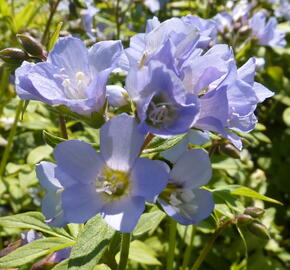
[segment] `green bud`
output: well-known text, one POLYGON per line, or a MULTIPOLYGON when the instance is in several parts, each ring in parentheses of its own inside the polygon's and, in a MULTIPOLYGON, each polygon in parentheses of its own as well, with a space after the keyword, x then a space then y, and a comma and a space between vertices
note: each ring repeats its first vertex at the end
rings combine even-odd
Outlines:
POLYGON ((221 144, 219 148, 221 152, 228 156, 229 156, 236 159, 240 159, 240 151, 235 147, 231 144, 221 144))
POLYGON ((23 61, 28 59, 29 57, 27 54, 27 53, 20 49, 16 48, 7 48, 0 51, 0 58, 5 62, 11 64, 21 64, 22 62, 23 61))
POLYGON ((260 217, 264 214, 265 211, 263 211, 265 210, 257 207, 249 207, 245 209, 244 214, 249 215, 255 218, 260 217))
POLYGON ((268 240, 270 239, 270 237, 268 233, 267 228, 262 224, 257 221, 255 221, 247 225, 248 230, 253 234, 259 238, 261 239, 268 240))
POLYGON ((239 215, 237 218, 237 223, 240 225, 246 225, 253 221, 254 220, 250 215, 242 214, 243 215, 239 215))
POLYGON ((40 57, 38 58, 45 59, 44 52, 42 45, 36 40, 32 37, 26 34, 17 34, 17 37, 21 45, 26 52, 33 56, 40 57))

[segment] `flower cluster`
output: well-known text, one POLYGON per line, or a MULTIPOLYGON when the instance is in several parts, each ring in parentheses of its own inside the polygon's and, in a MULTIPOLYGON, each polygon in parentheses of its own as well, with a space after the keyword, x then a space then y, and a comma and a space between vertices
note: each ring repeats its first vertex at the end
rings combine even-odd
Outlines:
MULTIPOLYGON (((189 15, 181 18, 172 18, 161 23, 157 18, 147 21, 146 33, 139 33, 131 38, 129 47, 124 50, 120 41, 103 41, 97 43, 88 51, 83 42, 73 37, 61 38, 48 55, 47 61, 37 63, 25 62, 16 71, 16 90, 21 99, 42 101, 52 106, 63 105, 79 115, 89 115, 94 112, 107 112, 108 107, 117 107, 132 104, 136 110, 114 116, 100 128, 100 153, 96 151, 90 144, 76 140, 68 140, 57 145, 54 150, 55 163, 45 162, 38 163, 36 171, 40 182, 47 192, 42 205, 42 210, 49 224, 55 226, 63 226, 69 223, 83 223, 97 214, 101 214, 105 221, 118 231, 129 232, 133 230, 145 208, 145 203, 158 203, 169 216, 186 225, 197 223, 210 215, 214 207, 212 195, 208 190, 199 187, 207 184, 212 175, 211 164, 207 151, 200 149, 188 149, 189 144, 199 145, 209 141, 209 132, 217 133, 231 141, 239 149, 243 148, 238 132, 249 132, 254 128, 257 121, 254 112, 258 104, 274 94, 254 80, 256 68, 256 58, 250 58, 241 68, 237 66, 232 48, 225 44, 216 44, 217 29, 215 20, 204 20, 195 16, 189 15), (187 134, 174 151, 168 150, 161 154, 168 162, 140 157, 150 138, 157 136, 165 139, 182 134, 187 134), (108 80, 111 73, 120 70, 126 73, 125 87, 108 85, 108 80)), ((265 45, 274 41, 259 28, 255 33, 256 20, 268 29, 263 17, 250 19, 254 33, 265 45)), ((235 20, 247 20, 248 14, 238 9, 233 12, 235 20)))
POLYGON ((258 44, 266 46, 275 47, 284 47, 286 44, 284 31, 277 28, 278 22, 276 18, 272 16, 267 20, 268 15, 266 11, 262 10, 254 11, 251 18, 251 14, 254 9, 254 4, 244 0, 239 2, 238 2, 231 13, 225 11, 218 14, 213 18, 216 22, 218 31, 227 37, 231 35, 232 30, 236 32, 240 35, 246 35, 250 39, 257 41, 258 44))

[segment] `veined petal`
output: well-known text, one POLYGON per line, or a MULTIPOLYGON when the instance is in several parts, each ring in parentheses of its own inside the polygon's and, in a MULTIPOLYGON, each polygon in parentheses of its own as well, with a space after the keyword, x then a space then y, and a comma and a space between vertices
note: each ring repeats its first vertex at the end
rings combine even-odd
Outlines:
POLYGON ((88 63, 88 51, 84 43, 80 39, 69 36, 69 37, 60 38, 55 44, 53 48, 49 54, 47 61, 62 70, 70 77, 74 77, 76 73, 81 72, 85 74, 89 74, 88 63))
POLYGON ((192 149, 185 152, 177 161, 170 173, 169 177, 169 181, 175 183, 180 184, 184 188, 193 188, 201 186, 207 184, 210 179, 212 175, 212 171, 211 164, 208 154, 204 150, 200 149, 192 149))
POLYGON ((131 185, 132 191, 131 190, 133 196, 138 196, 145 197, 146 201, 153 202, 155 197, 166 187, 168 180, 169 173, 169 168, 166 163, 159 161, 142 158, 138 158, 135 163, 133 168, 130 174, 131 185))
POLYGON ((109 40, 107 41, 102 41, 97 43, 90 49, 89 54, 89 63, 91 67, 93 76, 97 73, 106 69, 111 68, 112 68, 117 64, 118 58, 120 58, 123 48, 121 41, 119 40, 115 41, 109 40))
POLYGON ((104 164, 100 154, 96 152, 90 144, 83 142, 75 140, 68 140, 57 145, 54 150, 54 155, 57 162, 58 166, 61 170, 65 172, 78 182, 86 184, 94 182, 98 173, 103 168, 104 164))
POLYGON ((116 230, 124 233, 128 233, 132 232, 145 208, 145 199, 142 197, 124 197, 119 200, 116 200, 109 203, 102 209, 102 215, 105 221, 112 227, 116 230))
POLYGON ((101 153, 106 163, 111 169, 125 172, 129 170, 132 166, 136 159, 140 153, 141 147, 144 141, 144 135, 138 132, 137 124, 136 119, 124 113, 113 118, 109 121, 105 123, 102 127, 100 131, 100 145, 101 153))

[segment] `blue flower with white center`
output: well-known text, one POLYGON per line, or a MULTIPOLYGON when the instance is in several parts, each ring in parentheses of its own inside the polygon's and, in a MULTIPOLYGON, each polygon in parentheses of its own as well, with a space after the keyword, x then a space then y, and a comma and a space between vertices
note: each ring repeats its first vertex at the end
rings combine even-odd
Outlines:
POLYGON ((196 119, 199 112, 199 107, 197 99, 195 95, 191 93, 187 93, 180 80, 173 71, 168 69, 161 63, 157 61, 150 61, 149 67, 143 67, 140 71, 132 68, 127 77, 126 85, 128 93, 137 106, 138 116, 141 122, 139 127, 141 132, 145 134, 148 132, 157 135, 161 135, 168 136, 181 134, 187 132, 196 119))
POLYGON ((62 226, 68 223, 82 223, 99 213, 103 216, 104 220, 116 230, 127 233, 133 230, 145 207, 145 201, 154 202, 157 196, 166 186, 168 179, 168 168, 166 164, 160 161, 154 161, 139 157, 144 140, 144 136, 138 132, 138 125, 135 119, 126 114, 122 114, 115 117, 103 125, 100 131, 100 152, 98 153, 88 144, 80 141, 72 140, 60 143, 54 150, 54 154, 57 164, 42 162, 37 165, 37 175, 42 185, 50 192, 49 186, 57 180, 63 188, 54 190, 60 195, 60 203, 56 204, 61 206, 62 214, 54 217, 48 214, 60 212, 55 207, 56 203, 50 202, 47 198, 43 202, 44 215, 49 219, 49 223, 55 226, 62 226))
POLYGON ((50 53, 46 62, 36 63, 37 64, 25 62, 16 71, 16 91, 20 98, 27 100, 38 100, 46 103, 50 105, 65 105, 75 112, 84 115, 89 115, 90 113, 99 111, 104 105, 106 96, 105 91, 106 87, 106 83, 110 74, 117 64, 123 49, 120 41, 104 41, 96 43, 89 51, 82 41, 73 37, 66 37, 58 40, 50 53))
POLYGON ((278 23, 276 17, 271 17, 266 24, 266 21, 267 17, 266 13, 262 11, 259 11, 254 14, 254 16, 250 19, 249 24, 252 30, 252 36, 257 39, 259 44, 262 45, 274 47, 286 47, 285 33, 284 31, 277 29, 277 27, 278 23))
POLYGON ((192 149, 185 152, 177 161, 169 175, 169 181, 165 190, 159 195, 158 200, 165 212, 172 218, 184 225, 195 224, 208 217, 214 208, 214 202, 211 193, 208 191, 203 189, 199 189, 200 186, 207 184, 211 177, 212 173, 211 164, 207 153, 201 149, 192 149))

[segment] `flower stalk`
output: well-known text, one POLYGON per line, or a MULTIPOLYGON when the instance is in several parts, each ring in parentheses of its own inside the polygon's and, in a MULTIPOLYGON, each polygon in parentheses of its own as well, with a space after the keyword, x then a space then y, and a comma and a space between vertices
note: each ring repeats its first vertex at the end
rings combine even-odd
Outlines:
POLYGON ((121 236, 121 244, 120 261, 118 266, 118 270, 125 270, 127 265, 129 253, 130 244, 131 238, 131 234, 129 233, 122 233, 121 236))

